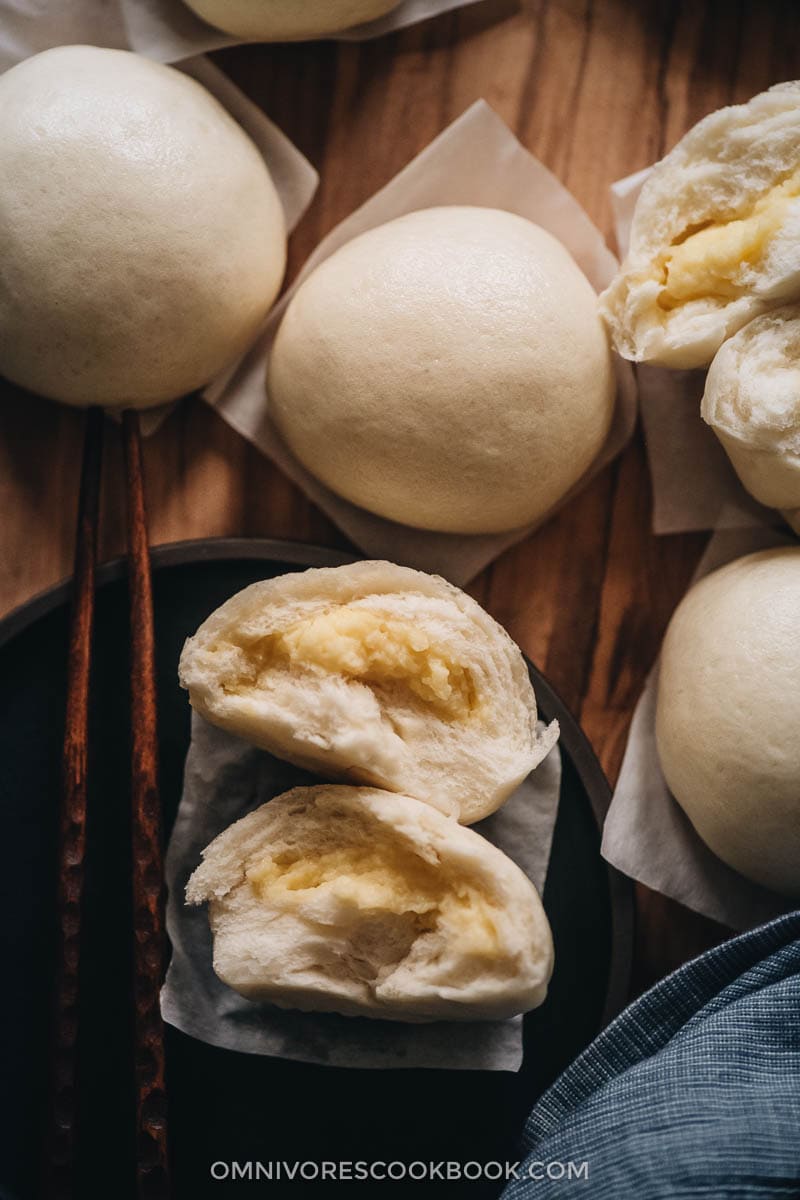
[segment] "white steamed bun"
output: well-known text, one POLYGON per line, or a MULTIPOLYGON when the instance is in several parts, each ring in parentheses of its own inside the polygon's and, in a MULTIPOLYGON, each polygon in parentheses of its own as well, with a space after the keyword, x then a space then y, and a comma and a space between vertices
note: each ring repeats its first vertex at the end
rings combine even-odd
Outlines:
POLYGON ((800 304, 778 309, 754 319, 721 346, 708 372, 702 406, 702 417, 714 430, 745 487, 761 503, 780 509, 800 509, 800 304))
POLYGON ((266 41, 310 39, 341 31, 382 16, 398 6, 401 0, 184 0, 188 6, 208 23, 223 31, 241 38, 266 41))
POLYGON ((188 903, 208 902, 217 976, 246 998, 286 1007, 415 1022, 503 1018, 531 1009, 543 1001, 552 969, 553 950, 549 924, 532 883, 508 857, 481 836, 412 797, 348 785, 296 788, 268 802, 227 829, 210 844, 187 886, 188 903))
POLYGON ((286 236, 280 200, 263 159, 241 127, 202 86, 179 71, 128 52, 75 45, 48 50, 16 65, 0 77, 0 374, 37 393, 69 404, 147 407, 171 400, 199 387, 231 363, 253 339, 279 289, 285 267, 286 236))
POLYGON ((410 526, 453 533, 488 533, 521 527, 539 520, 577 483, 598 456, 609 431, 615 403, 615 380, 608 340, 599 317, 595 292, 565 248, 543 229, 518 215, 480 207, 439 207, 413 212, 353 238, 320 264, 298 288, 284 316, 271 354, 268 387, 272 415, 287 444, 303 465, 334 492, 367 510, 410 526))
POLYGON ((635 206, 628 254, 616 279, 601 297, 601 306, 617 350, 628 359, 681 368, 708 366, 722 342, 754 317, 800 297, 800 259, 796 251, 800 233, 800 81, 780 84, 742 104, 715 111, 695 125, 650 172, 635 206))
POLYGON ((247 587, 213 612, 183 648, 179 675, 194 708, 210 722, 295 764, 340 778, 413 795, 471 823, 495 810, 546 755, 558 736, 557 722, 538 734, 536 700, 522 653, 507 634, 471 597, 442 579, 382 561, 292 573, 247 587))
POLYGON ((800 579, 800 546, 750 554, 707 576, 690 590, 671 619, 662 651, 657 700, 656 735, 658 751, 666 782, 702 839, 719 858, 751 880, 788 896, 800 897, 800 579))

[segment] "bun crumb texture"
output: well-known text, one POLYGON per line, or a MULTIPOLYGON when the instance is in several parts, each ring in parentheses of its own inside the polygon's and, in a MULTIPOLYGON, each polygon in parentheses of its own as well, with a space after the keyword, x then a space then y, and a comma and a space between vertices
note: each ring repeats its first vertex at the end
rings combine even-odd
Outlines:
POLYGON ((722 345, 709 368, 702 404, 702 418, 714 429, 742 483, 757 500, 768 506, 788 510, 800 507, 800 304, 777 309, 751 321, 722 345))

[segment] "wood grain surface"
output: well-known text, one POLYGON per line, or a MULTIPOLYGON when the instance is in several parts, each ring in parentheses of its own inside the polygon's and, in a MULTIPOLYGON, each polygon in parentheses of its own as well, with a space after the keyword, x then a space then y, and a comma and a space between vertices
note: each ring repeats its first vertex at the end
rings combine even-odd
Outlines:
MULTIPOLYGON (((324 233, 373 193, 471 103, 482 96, 574 194, 613 244, 608 187, 612 181, 652 162, 704 113, 800 74, 800 9, 794 0, 522 0, 484 0, 396 35, 368 43, 241 47, 217 54, 216 61, 287 133, 320 171, 321 185, 313 206, 291 240, 290 278, 324 233)), ((580 718, 612 781, 618 770, 633 707, 669 619, 705 544, 705 535, 654 538, 650 531, 650 486, 641 434, 623 455, 542 530, 505 554, 470 589, 504 623, 580 718)), ((279 472, 198 400, 184 402, 145 447, 152 542, 218 535, 277 536, 343 546, 346 540, 279 472)), ((80 459, 81 416, 6 387, 0 405, 0 611, 6 611, 69 572, 80 459)), ((715 940, 723 931, 640 888, 638 910, 637 989, 715 940)), ((124 546, 124 486, 119 432, 108 429, 100 556, 120 553, 124 546)))

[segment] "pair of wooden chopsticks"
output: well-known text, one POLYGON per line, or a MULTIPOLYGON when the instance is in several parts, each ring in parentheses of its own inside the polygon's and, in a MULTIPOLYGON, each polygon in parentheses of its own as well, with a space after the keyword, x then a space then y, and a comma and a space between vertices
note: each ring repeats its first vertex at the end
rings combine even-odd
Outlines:
MULTIPOLYGON (((135 1071, 137 1100, 137 1193, 142 1200, 166 1200, 170 1193, 168 1158, 163 1028, 158 1004, 165 954, 160 804, 157 775, 158 768, 153 608, 139 418, 136 410, 125 410, 122 420, 126 470, 130 614, 131 785, 135 1071)), ((77 1107, 76 1084, 81 915, 85 876, 88 779, 89 703, 104 415, 100 408, 87 410, 74 566, 74 591, 69 640, 66 715, 63 755, 63 791, 59 825, 56 968, 52 1080, 43 1181, 44 1200, 69 1200, 73 1197, 77 1107)))

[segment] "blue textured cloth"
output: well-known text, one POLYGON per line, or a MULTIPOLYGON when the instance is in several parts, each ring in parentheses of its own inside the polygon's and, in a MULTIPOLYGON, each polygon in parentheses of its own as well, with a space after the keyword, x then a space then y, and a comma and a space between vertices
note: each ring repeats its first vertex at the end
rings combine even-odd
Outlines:
POLYGON ((800 912, 794 912, 712 950, 673 973, 632 1004, 585 1051, 540 1099, 526 1123, 520 1178, 507 1186, 502 1200, 590 1196, 595 1200, 652 1200, 699 1196, 707 1200, 800 1196, 800 912))

